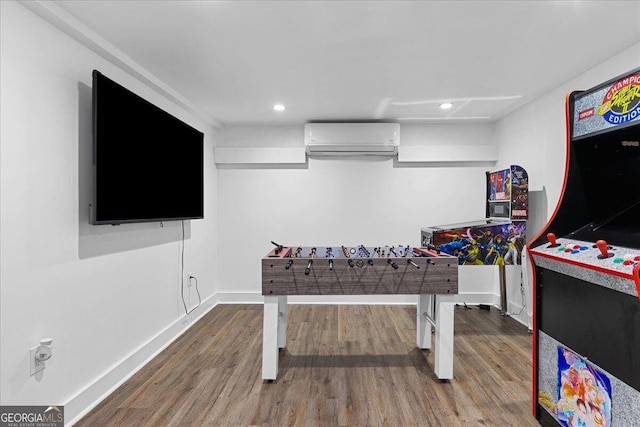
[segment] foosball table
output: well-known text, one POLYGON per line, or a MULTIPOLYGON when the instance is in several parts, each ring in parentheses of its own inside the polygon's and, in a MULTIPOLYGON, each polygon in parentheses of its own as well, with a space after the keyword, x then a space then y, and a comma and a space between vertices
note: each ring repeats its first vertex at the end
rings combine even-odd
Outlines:
POLYGON ((416 338, 417 346, 422 349, 431 349, 431 326, 435 327, 435 374, 440 380, 453 379, 453 341, 454 299, 458 292, 458 261, 456 257, 441 253, 433 248, 420 248, 405 246, 335 246, 297 247, 280 245, 273 242, 276 247, 262 259, 262 292, 264 299, 262 380, 276 380, 278 372, 279 350, 286 346, 287 311, 287 300, 289 295, 417 295, 416 338))

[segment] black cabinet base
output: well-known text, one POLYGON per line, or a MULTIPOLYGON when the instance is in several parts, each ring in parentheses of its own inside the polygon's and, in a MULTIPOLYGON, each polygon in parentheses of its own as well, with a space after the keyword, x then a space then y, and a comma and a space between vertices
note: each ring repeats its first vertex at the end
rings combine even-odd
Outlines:
POLYGON ((556 427, 560 425, 556 419, 548 413, 545 409, 538 405, 537 411, 539 416, 538 417, 538 422, 544 427, 556 427))

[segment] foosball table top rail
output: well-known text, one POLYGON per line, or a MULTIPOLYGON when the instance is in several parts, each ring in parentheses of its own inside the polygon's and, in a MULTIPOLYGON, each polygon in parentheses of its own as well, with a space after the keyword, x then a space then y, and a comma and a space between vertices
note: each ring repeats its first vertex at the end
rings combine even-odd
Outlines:
POLYGON ((262 258, 262 294, 267 296, 286 295, 364 295, 387 294, 458 294, 458 269, 457 258, 449 257, 368 258, 342 259, 310 258, 262 258))
POLYGON ((366 246, 362 245, 354 246, 348 246, 338 245, 336 246, 284 246, 280 248, 275 248, 269 252, 265 258, 325 258, 329 259, 334 258, 370 258, 374 259, 389 258, 424 257, 445 258, 453 258, 452 256, 441 252, 433 248, 402 246, 366 246))

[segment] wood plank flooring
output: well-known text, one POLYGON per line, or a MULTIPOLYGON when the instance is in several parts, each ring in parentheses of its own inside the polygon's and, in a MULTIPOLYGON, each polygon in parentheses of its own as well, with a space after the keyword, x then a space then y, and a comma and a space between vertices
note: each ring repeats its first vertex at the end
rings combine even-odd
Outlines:
POLYGON ((454 380, 440 382, 433 373, 434 353, 415 347, 415 306, 353 305, 289 305, 287 349, 280 354, 279 379, 269 384, 261 380, 262 305, 219 305, 75 425, 80 426, 413 426, 539 426, 531 414, 531 337, 525 327, 508 317, 502 317, 494 307, 490 311, 458 306, 455 310, 454 380))

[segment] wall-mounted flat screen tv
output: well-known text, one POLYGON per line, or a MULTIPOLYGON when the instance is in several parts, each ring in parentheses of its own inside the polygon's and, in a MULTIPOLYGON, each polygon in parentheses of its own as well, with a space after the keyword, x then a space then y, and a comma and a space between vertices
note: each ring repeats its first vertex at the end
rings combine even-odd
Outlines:
POLYGON ((94 194, 91 219, 91 224, 110 224, 195 219, 204 218, 203 152, 203 133, 195 129, 98 72, 94 69, 93 79, 94 194))

